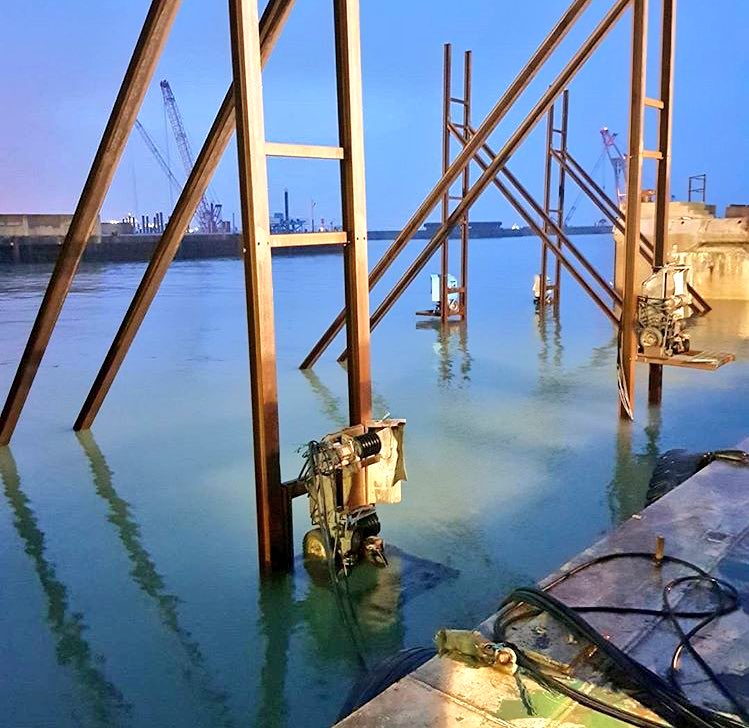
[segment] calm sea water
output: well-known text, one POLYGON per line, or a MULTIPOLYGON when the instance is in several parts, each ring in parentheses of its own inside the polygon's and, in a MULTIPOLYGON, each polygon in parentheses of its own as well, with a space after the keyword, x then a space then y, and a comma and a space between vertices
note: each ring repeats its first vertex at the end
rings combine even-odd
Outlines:
MULTIPOLYGON (((439 626, 471 626, 490 614, 508 587, 536 580, 641 508, 650 470, 658 452, 680 446, 699 450, 732 445, 746 436, 749 386, 749 304, 724 301, 693 327, 693 347, 735 351, 739 361, 715 373, 667 369, 663 408, 647 410, 645 368, 639 372, 636 423, 627 427, 617 419, 614 334, 610 325, 573 282, 566 279, 560 318, 539 324, 529 297, 539 253, 535 239, 473 241, 469 322, 442 332, 413 313, 429 304, 427 270, 373 335, 375 414, 406 417, 408 479, 402 504, 379 509, 385 538, 395 549, 389 570, 360 569, 352 584, 358 648, 339 616, 333 594, 299 567, 292 575, 258 582, 243 277, 240 261, 175 262, 91 433, 77 437, 70 428, 145 266, 139 265, 83 265, 57 327, 11 448, 0 449, 3 497, 0 503, 0 713, 8 726, 324 726, 332 723, 361 664, 404 647, 428 643, 439 626)), ((293 477, 300 467, 299 447, 346 423, 346 379, 334 349, 310 374, 295 367, 343 301, 340 257, 278 258, 274 263, 284 476, 293 477)), ((0 395, 5 396, 49 275, 49 267, 11 267, 0 270, 0 395)), ((578 241, 601 266, 610 265, 611 240, 603 235, 578 241)), ((294 510, 297 548, 308 525, 305 499, 296 499, 294 510)), ((374 243, 373 261, 386 244, 374 243)))

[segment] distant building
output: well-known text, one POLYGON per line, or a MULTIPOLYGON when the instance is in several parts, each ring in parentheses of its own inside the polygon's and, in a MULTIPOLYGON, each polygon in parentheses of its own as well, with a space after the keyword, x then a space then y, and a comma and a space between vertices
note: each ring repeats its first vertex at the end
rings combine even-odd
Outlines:
POLYGON ((103 236, 132 234, 136 232, 134 221, 129 219, 126 219, 121 221, 107 221, 101 222, 101 235, 103 236))

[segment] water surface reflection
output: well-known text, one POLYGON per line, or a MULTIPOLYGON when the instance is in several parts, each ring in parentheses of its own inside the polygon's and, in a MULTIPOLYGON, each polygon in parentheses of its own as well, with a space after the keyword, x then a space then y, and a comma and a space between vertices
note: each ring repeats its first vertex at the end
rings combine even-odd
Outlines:
MULTIPOLYGON (((356 640, 341 619, 334 594, 299 566, 293 574, 261 585, 257 576, 243 277, 240 261, 175 262, 95 425, 96 441, 68 430, 144 267, 82 265, 10 450, 0 451, 5 499, 0 504, 0 566, 10 588, 0 592, 0 617, 14 666, 0 682, 0 709, 21 725, 181 725, 327 726, 333 721, 364 656, 368 662, 403 646, 427 645, 439 626, 472 626, 489 614, 509 587, 539 579, 642 506, 651 464, 661 451, 675 447, 702 450, 733 445, 745 436, 749 395, 749 304, 716 301, 714 312, 692 324, 696 347, 736 351, 738 362, 714 373, 667 370, 663 408, 647 410, 645 368, 638 369, 637 419, 631 426, 618 422, 615 380, 615 341, 610 324, 566 278, 559 316, 537 317, 528 293, 537 262, 537 245, 482 239, 471 244, 471 320, 442 327, 414 317, 429 289, 428 270, 403 297, 373 335, 374 414, 407 418, 407 481, 401 505, 382 507, 383 536, 393 549, 390 570, 357 572, 350 594, 357 618, 356 640)), ((299 446, 347 423, 346 371, 334 361, 340 344, 309 373, 296 369, 316 335, 339 308, 342 294, 339 256, 274 260, 283 469, 286 478, 300 472, 299 446)), ((0 393, 6 391, 41 298, 49 267, 17 267, 0 275, 0 393)), ((610 241, 597 235, 579 245, 603 270, 610 264, 610 241)), ((308 522, 307 504, 300 498, 293 503, 297 549, 308 522)), ((392 283, 401 271, 392 270, 382 286, 392 283)))

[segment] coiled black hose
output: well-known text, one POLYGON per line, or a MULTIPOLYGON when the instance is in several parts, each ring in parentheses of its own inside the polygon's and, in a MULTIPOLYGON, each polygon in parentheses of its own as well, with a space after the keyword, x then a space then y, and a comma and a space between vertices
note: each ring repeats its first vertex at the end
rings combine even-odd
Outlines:
MULTIPOLYGON (((653 553, 628 552, 604 555, 581 564, 562 574, 542 590, 535 588, 517 588, 503 601, 494 628, 494 640, 507 643, 506 630, 510 625, 541 613, 546 612, 595 646, 638 691, 638 700, 673 725, 694 728, 734 728, 745 725, 720 713, 691 703, 680 688, 677 679, 679 659, 684 649, 689 652, 707 677, 729 701, 740 718, 749 725, 749 713, 718 677, 696 650, 691 641, 697 633, 714 620, 737 609, 739 605, 739 593, 731 584, 711 576, 708 572, 685 560, 665 555, 659 563, 673 563, 691 570, 692 574, 674 579, 663 588, 663 608, 608 606, 568 606, 549 594, 549 590, 584 570, 596 565, 619 559, 646 559, 653 562, 653 553), (667 680, 648 669, 619 649, 579 615, 587 612, 660 616, 669 620, 679 634, 679 642, 673 654, 667 680), (706 583, 719 601, 714 608, 705 610, 678 610, 673 608, 669 597, 675 589, 684 585, 706 583), (679 622, 680 618, 700 619, 699 623, 685 633, 679 622)), ((550 674, 516 647, 519 666, 540 683, 595 710, 644 728, 663 728, 660 724, 604 703, 589 695, 580 692, 550 674)))

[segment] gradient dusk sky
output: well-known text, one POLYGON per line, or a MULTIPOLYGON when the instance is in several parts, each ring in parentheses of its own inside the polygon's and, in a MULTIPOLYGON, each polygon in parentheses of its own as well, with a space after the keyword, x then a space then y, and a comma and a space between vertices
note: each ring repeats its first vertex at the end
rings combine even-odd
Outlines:
MULTIPOLYGON (((401 227, 438 178, 440 169, 442 43, 452 42, 457 79, 463 49, 474 51, 474 124, 478 124, 567 6, 569 0, 361 0, 369 227, 401 227)), ((0 117, 0 212, 69 212, 74 207, 149 3, 145 0, 38 0, 28 3, 2 2, 3 41, 0 47, 2 110, 0 117)), ((749 42, 749 2, 745 0, 681 0, 679 4, 674 119, 673 194, 683 198, 689 174, 708 173, 708 198, 722 211, 727 203, 749 203, 749 42)), ((334 144, 336 133, 331 3, 326 0, 300 0, 264 73, 267 136, 270 140, 334 144)), ((198 150, 230 81, 227 3, 223 0, 185 0, 139 117, 166 154, 168 137, 158 81, 168 78, 182 111, 194 150, 198 150)), ((621 147, 626 148, 631 15, 629 11, 571 85, 570 149, 590 170, 601 155, 600 126, 620 132, 621 147)), ((317 218, 340 221, 337 164, 329 161, 273 160, 269 166, 271 210, 281 210, 284 186, 290 190, 292 215, 307 218, 314 198, 317 218)), ((102 211, 103 220, 170 210, 170 195, 164 175, 134 131, 102 211)), ((491 139, 497 149, 613 0, 594 0, 584 18, 491 139)), ((534 191, 541 194, 543 124, 517 154, 511 169, 534 191)), ((232 142, 212 185, 227 218, 239 217, 235 150, 232 142)), ((491 188, 474 207, 473 219, 517 222, 517 217, 491 188)), ((660 2, 651 0, 649 96, 657 96, 657 51, 660 2)), ((573 222, 583 224, 599 218, 583 201, 573 222)), ((595 176, 612 192, 611 171, 600 166, 595 176)), ((168 151, 173 168, 183 177, 172 139, 168 151)), ((648 112, 648 145, 656 128, 655 112, 648 112)), ((645 185, 652 184, 653 162, 646 162, 645 185)))

